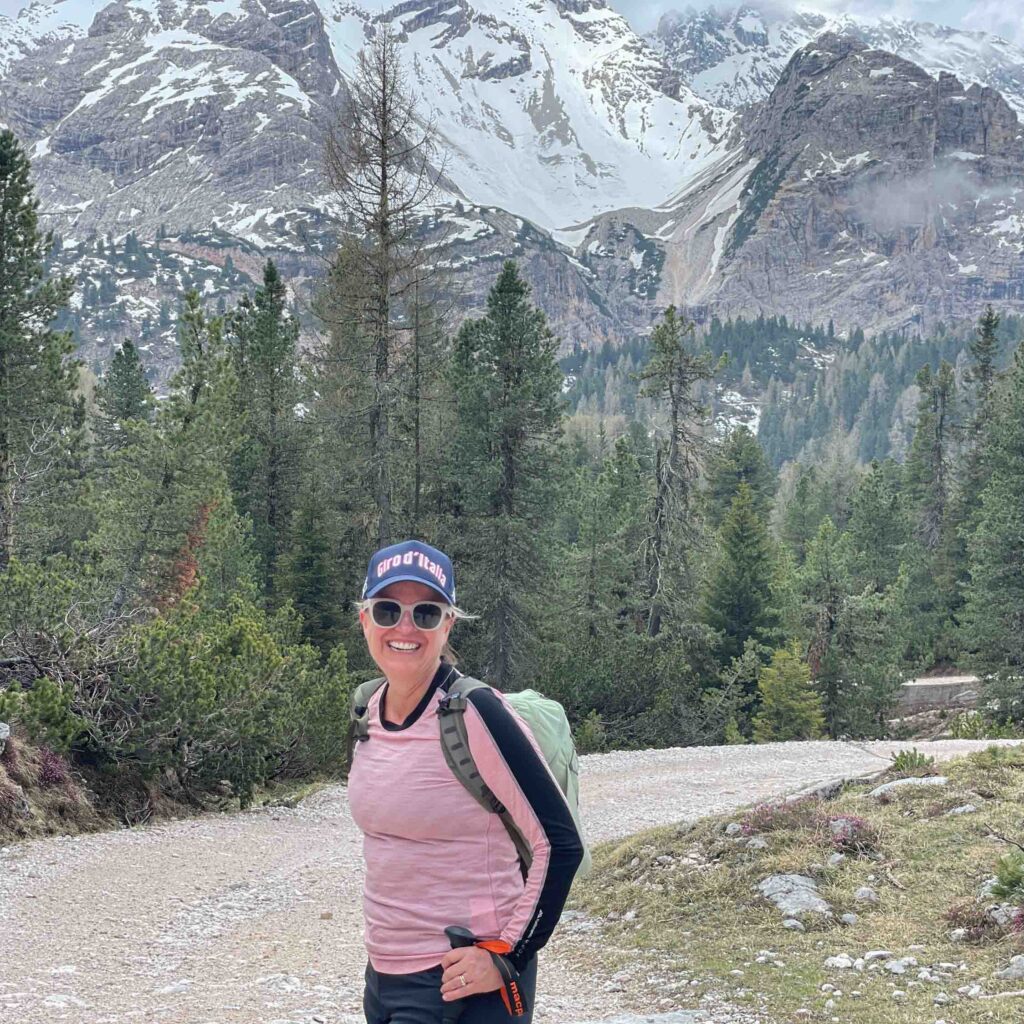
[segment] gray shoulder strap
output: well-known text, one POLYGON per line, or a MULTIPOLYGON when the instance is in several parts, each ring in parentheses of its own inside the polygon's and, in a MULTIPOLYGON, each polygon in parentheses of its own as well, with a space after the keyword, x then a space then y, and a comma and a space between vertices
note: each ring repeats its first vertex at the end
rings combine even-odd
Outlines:
POLYGON ((369 725, 368 714, 368 706, 373 696, 385 683, 385 677, 379 677, 364 682, 357 687, 352 695, 350 711, 350 718, 354 740, 363 740, 367 738, 369 725))
POLYGON ((523 868, 524 876, 529 870, 532 860, 532 850, 507 810, 488 787, 478 772, 470 749, 464 715, 469 693, 482 688, 490 688, 488 684, 468 676, 463 676, 449 684, 447 696, 439 702, 438 713, 443 753, 452 772, 474 799, 488 812, 498 814, 515 846, 523 868))

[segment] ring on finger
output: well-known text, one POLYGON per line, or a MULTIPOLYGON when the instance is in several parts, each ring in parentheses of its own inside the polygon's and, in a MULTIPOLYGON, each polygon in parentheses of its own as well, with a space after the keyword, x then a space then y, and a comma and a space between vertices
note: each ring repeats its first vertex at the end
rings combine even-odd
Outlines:
POLYGON ((467 987, 468 983, 464 974, 460 974, 459 977, 462 987, 467 987))

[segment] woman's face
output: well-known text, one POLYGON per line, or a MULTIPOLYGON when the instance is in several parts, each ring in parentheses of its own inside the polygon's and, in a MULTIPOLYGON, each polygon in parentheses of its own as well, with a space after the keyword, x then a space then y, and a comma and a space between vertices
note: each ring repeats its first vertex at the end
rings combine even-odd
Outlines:
MULTIPOLYGON (((359 614, 360 621, 370 654, 380 670, 390 680, 430 678, 436 669, 454 621, 453 617, 447 615, 439 628, 432 630, 420 630, 412 622, 410 613, 404 611, 398 624, 391 627, 382 627, 374 623, 368 610, 361 610, 359 614)), ((439 594, 426 584, 414 581, 399 581, 384 588, 374 596, 379 598, 388 597, 405 604, 414 604, 420 601, 430 601, 445 604, 439 594)))

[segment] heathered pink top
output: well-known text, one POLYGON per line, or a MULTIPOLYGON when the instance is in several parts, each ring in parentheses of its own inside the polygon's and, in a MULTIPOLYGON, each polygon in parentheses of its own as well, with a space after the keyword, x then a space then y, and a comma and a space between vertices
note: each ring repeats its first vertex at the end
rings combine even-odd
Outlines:
POLYGON ((349 779, 349 799, 354 820, 364 834, 365 877, 364 900, 366 946, 372 966, 380 973, 405 974, 435 967, 450 947, 443 930, 447 925, 465 925, 480 939, 501 939, 511 946, 510 959, 519 970, 548 939, 561 911, 583 850, 566 802, 529 730, 496 689, 471 692, 464 715, 471 749, 481 778, 509 811, 532 849, 533 863, 524 885, 516 850, 499 816, 483 809, 452 774, 441 747, 437 707, 446 692, 438 687, 450 670, 444 662, 422 702, 401 726, 381 723, 380 701, 386 698, 386 685, 373 696, 368 707, 369 739, 356 743, 349 779))

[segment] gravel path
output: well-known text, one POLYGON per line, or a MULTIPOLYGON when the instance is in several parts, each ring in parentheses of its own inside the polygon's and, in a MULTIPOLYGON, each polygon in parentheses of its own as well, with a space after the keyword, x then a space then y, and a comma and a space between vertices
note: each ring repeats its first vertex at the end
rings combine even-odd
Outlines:
MULTIPOLYGON (((165 823, 140 829, 30 842, 0 849, 0 1019, 22 1023, 123 1024, 134 1021, 192 1024, 360 1024, 359 1001, 363 965, 360 911, 360 839, 349 817, 345 788, 331 785, 292 809, 274 808, 165 823)), ((811 742, 612 753, 583 758, 582 802, 591 841, 622 837, 652 825, 692 819, 837 778, 881 769, 900 744, 811 742)), ((626 1024, 648 1019, 621 1015, 656 1008, 628 1005, 629 994, 605 990, 606 980, 588 971, 585 946, 567 926, 542 955, 541 992, 536 1020, 560 1024, 616 1018, 626 1024)), ((940 758, 987 746, 985 742, 943 741, 916 745, 940 758)), ((690 1014, 671 1014, 659 1022, 690 1021, 690 1014)), ((714 1021, 750 1019, 714 1013, 714 1021)))

